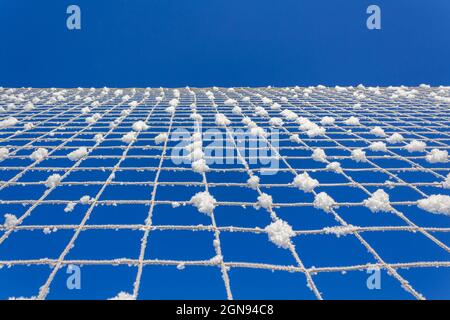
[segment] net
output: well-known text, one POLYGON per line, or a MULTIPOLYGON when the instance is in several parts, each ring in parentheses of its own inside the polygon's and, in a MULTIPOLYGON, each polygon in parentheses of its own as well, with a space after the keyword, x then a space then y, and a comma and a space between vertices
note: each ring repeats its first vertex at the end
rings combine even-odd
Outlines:
POLYGON ((320 86, 283 88, 81 89, 3 89, 0 93, 0 215, 6 219, 0 229, 0 298, 58 299, 63 298, 173 298, 234 299, 277 298, 300 299, 381 298, 449 298, 450 268, 450 180, 448 163, 450 90, 446 87, 334 88, 320 86), (81 288, 71 290, 67 284, 75 266, 81 267, 81 288))

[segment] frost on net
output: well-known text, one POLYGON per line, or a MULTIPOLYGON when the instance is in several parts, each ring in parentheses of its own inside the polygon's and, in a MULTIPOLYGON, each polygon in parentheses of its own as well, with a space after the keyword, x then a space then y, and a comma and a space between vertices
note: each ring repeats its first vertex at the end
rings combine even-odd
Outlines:
MULTIPOLYGON (((73 235, 55 259, 42 256, 31 260, 18 256, 12 260, 0 258, 0 267, 47 265, 52 267, 50 274, 29 298, 38 299, 51 298, 52 289, 85 231, 128 229, 142 231, 139 257, 107 259, 96 257, 82 261, 84 265, 127 265, 135 269, 132 287, 105 294, 104 299, 139 299, 144 291, 142 277, 147 265, 174 266, 178 272, 184 272, 190 267, 219 268, 223 290, 227 298, 239 297, 239 287, 232 275, 234 269, 266 269, 305 275, 305 288, 317 299, 328 298, 326 285, 319 285, 317 274, 363 270, 375 266, 382 269, 410 296, 418 299, 427 298, 400 269, 404 267, 415 269, 437 267, 450 268, 449 247, 437 232, 449 232, 450 202, 450 171, 448 161, 450 91, 448 87, 433 88, 428 86, 373 88, 360 85, 356 87, 220 88, 179 88, 114 89, 104 88, 51 89, 1 88, 0 96, 0 193, 12 190, 24 196, 15 198, 0 195, 0 246, 8 246, 17 236, 33 230, 41 231, 44 237, 51 237, 63 230, 73 230, 73 235), (147 257, 144 253, 154 245, 151 234, 157 229, 173 234, 178 230, 211 232, 212 255, 204 259, 168 259, 147 257), (353 238, 371 256, 371 263, 318 266, 308 264, 308 252, 302 248, 302 238, 316 236, 353 238), (418 234, 443 254, 442 258, 411 260, 399 264, 389 261, 369 235, 378 233, 381 240, 387 234, 400 237, 400 233, 418 234), (282 261, 258 261, 236 260, 230 250, 238 250, 225 244, 228 235, 236 232, 243 235, 263 235, 266 245, 291 257, 294 265, 284 265, 282 261), (139 205, 145 206, 148 215, 138 224, 120 224, 107 220, 93 223, 98 207, 107 212, 118 206, 129 206, 128 215, 139 205), (167 212, 190 212, 208 220, 207 224, 193 223, 160 225, 157 218, 161 207, 167 212), (248 218, 255 215, 267 217, 265 225, 223 224, 221 218, 244 207, 248 218), (50 210, 64 221, 81 214, 77 222, 48 224, 32 221, 40 207, 50 210), (208 130, 221 135, 226 143, 220 164, 211 160, 218 155, 211 152, 211 136, 208 130), (348 214, 353 210, 376 220, 391 216, 398 220, 394 225, 364 223, 348 214), (296 221, 300 216, 319 221, 325 215, 331 222, 324 226, 309 227, 296 221), (254 163, 256 151, 271 152, 276 162, 254 163), (189 192, 164 192, 171 187, 192 188, 189 192), (134 192, 136 186, 146 188, 145 198, 134 192), (110 188, 121 188, 112 200, 110 188), (63 189, 77 190, 63 197, 63 189), (428 176, 424 181, 413 177, 419 174, 428 176), (260 144, 247 146, 251 140, 260 144), (294 215, 285 214, 293 209, 294 215)), ((6 298, 28 298, 1 290, 6 298)))

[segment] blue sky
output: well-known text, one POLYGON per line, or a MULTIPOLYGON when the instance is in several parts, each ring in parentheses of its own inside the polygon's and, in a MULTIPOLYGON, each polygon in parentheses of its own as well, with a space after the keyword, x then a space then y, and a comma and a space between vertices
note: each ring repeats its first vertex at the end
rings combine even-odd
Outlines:
POLYGON ((256 86, 317 85, 351 85, 361 83, 372 85, 386 85, 449 84, 450 65, 449 18, 450 3, 445 0, 379 0, 375 1, 357 0, 285 0, 281 1, 255 0, 244 1, 234 0, 157 1, 153 0, 86 0, 68 1, 54 0, 32 1, 18 0, 14 1, 0 0, 0 36, 3 42, 0 52, 0 85, 7 86, 69 87, 86 86, 150 87, 169 86, 256 86), (78 4, 82 11, 82 31, 70 31, 66 29, 66 9, 69 4, 78 4), (371 31, 366 28, 366 8, 371 4, 378 4, 382 11, 382 30, 371 31))

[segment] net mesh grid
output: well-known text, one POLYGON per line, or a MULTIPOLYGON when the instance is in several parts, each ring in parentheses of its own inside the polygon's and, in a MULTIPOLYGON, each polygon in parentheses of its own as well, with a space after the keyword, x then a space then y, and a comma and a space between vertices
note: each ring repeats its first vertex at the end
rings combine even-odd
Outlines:
MULTIPOLYGON (((114 89, 2 89, 0 105, 6 108, 12 95, 25 97, 26 101, 40 98, 31 110, 18 106, 2 115, 2 120, 12 117, 18 118, 17 124, 0 130, 0 146, 9 149, 9 156, 0 163, 0 213, 16 213, 18 220, 13 227, 0 226, 0 267, 47 265, 51 268, 44 282, 39 285, 33 298, 46 299, 57 276, 68 265, 97 266, 129 266, 135 273, 130 295, 138 299, 143 286, 141 280, 146 266, 175 266, 180 270, 195 266, 218 268, 221 274, 223 292, 228 299, 239 298, 239 290, 234 291, 230 272, 236 269, 269 270, 303 275, 312 298, 326 299, 327 295, 315 279, 321 274, 361 271, 376 267, 386 272, 386 276, 395 280, 410 298, 422 299, 427 297, 400 271, 439 268, 447 271, 441 281, 449 283, 450 252, 448 234, 450 227, 446 216, 434 215, 416 208, 418 200, 434 194, 449 194, 442 184, 450 170, 447 163, 428 163, 425 152, 407 152, 404 145, 415 139, 425 142, 427 152, 432 149, 449 150, 449 129, 448 102, 437 101, 432 93, 449 96, 449 89, 424 87, 410 88, 414 93, 413 97, 393 96, 393 88, 382 88, 376 92, 362 88, 340 89, 320 87, 309 90, 305 88, 187 88, 179 89, 179 103, 173 113, 165 111, 175 94, 173 89, 123 89, 119 96, 114 89), (164 132, 170 136, 179 129, 204 132, 212 128, 222 133, 231 152, 230 163, 212 164, 207 172, 200 173, 193 172, 190 164, 174 164, 172 154, 179 146, 170 139, 156 145, 154 138, 164 132), (238 148, 239 134, 234 133, 236 129, 247 129, 241 120, 247 116, 260 127, 270 132, 269 120, 287 109, 318 124, 324 116, 335 117, 335 123, 326 127, 326 134, 308 138, 295 121, 284 120, 275 138, 267 137, 262 145, 255 148, 270 152, 269 158, 278 162, 276 169, 256 164, 238 148), (370 260, 364 263, 312 265, 304 262, 301 242, 295 241, 305 236, 326 236, 336 240, 351 237, 369 254, 370 260), (204 239, 213 250, 210 259, 163 259, 147 254, 152 247, 152 232, 163 232, 169 236, 174 232, 204 231, 212 236, 204 239), (246 214, 265 215, 269 223, 281 218, 293 226, 295 234, 288 248, 278 248, 268 239, 263 225, 234 225, 217 220, 218 210, 239 211, 243 207, 253 211, 258 196, 265 193, 273 196, 274 202, 269 208, 246 214), (91 240, 95 242, 95 232, 129 231, 139 232, 134 256, 93 257, 88 259, 70 258, 84 232, 93 232, 91 240), (228 258, 229 246, 225 251, 221 239, 235 233, 265 235, 267 245, 289 253, 293 263, 272 262, 236 260, 228 258), (319 213, 333 218, 331 223, 320 228, 302 228, 300 224, 290 220, 283 210, 295 210, 297 215, 318 215, 313 202, 316 190, 308 194, 298 190, 292 183, 295 176, 305 171, 320 181, 319 189, 333 195, 337 203, 331 211, 319 213), (422 237, 427 246, 418 248, 418 257, 408 260, 387 258, 369 239, 371 233, 385 235, 409 234, 422 237), (16 251, 7 246, 20 235, 32 231, 46 233, 72 232, 62 240, 52 257, 34 256, 26 246, 16 251), (198 191, 209 191, 216 199, 216 209, 202 224, 163 219, 162 215, 172 211, 185 210, 191 206, 191 197, 198 191), (393 210, 388 213, 366 213, 371 215, 396 217, 393 225, 356 220, 344 212, 367 210, 362 202, 380 188, 389 193, 393 210), (386 140, 369 132, 375 127, 381 127, 387 135, 399 132, 406 139, 399 144, 387 144, 385 152, 373 152, 368 147, 373 142, 386 140), (119 207, 123 215, 132 216, 138 205, 145 212, 131 223, 111 223, 107 217, 100 218, 100 209, 109 211, 119 207), (139 119, 147 123, 148 129, 137 132, 135 139, 128 143, 122 139, 139 119), (40 210, 49 211, 63 218, 49 218, 44 224, 32 214, 40 210), (70 161, 66 154, 85 146, 89 153, 76 161, 70 161), (75 203, 79 219, 67 224, 65 219, 76 214, 62 211, 68 203, 75 203), (325 162, 313 161, 310 156, 315 148, 322 148, 328 156, 325 162), (360 147, 366 152, 367 162, 355 162, 350 151, 360 147), (41 160, 30 160, 30 154, 38 148, 48 149, 48 156, 41 160), (45 186, 47 177, 54 173, 61 174, 61 181, 54 187, 45 186), (343 171, 331 173, 325 166, 332 161, 340 161, 343 171), (243 112, 237 114, 224 102, 229 99, 235 99, 243 112), (231 122, 227 125, 216 125, 215 116, 223 113, 231 122), (262 181, 252 189, 246 181, 251 175, 258 175, 262 181), (191 119, 193 102, 196 106, 196 112, 202 116, 201 129, 198 121, 191 119), (360 125, 348 125, 343 122, 351 116, 359 118, 360 125), (269 116, 255 116, 255 107, 264 107, 269 116), (420 254, 429 246, 438 252, 435 259, 428 254, 420 254), (334 233, 330 227, 348 227, 344 234, 334 233), (93 198, 87 204, 80 203, 80 197, 86 194, 93 198), (279 104, 280 108, 272 109, 263 96, 279 104), (86 123, 86 117, 96 114, 100 115, 93 123, 86 123), (291 141, 294 135, 300 135, 300 141, 291 141), (98 134, 104 135, 98 142, 93 137, 98 134), (25 123, 33 123, 32 128, 23 128, 25 123), (87 113, 80 111, 84 107, 91 108, 87 113), (358 98, 355 93, 364 94, 364 98, 358 98), (137 102, 130 107, 129 101, 137 102)), ((3 291, 4 298, 14 295, 3 291)), ((206 134, 202 142, 209 142, 206 134)))

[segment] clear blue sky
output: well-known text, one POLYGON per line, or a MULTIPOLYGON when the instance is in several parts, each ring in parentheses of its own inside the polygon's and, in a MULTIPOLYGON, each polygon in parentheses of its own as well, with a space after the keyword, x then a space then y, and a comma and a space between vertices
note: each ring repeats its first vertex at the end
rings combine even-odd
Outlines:
POLYGON ((450 2, 446 0, 370 0, 288 0, 278 1, 256 0, 201 0, 189 1, 167 0, 72 0, 12 1, 0 0, 0 37, 3 43, 0 52, 0 86, 153 86, 240 86, 340 84, 345 85, 363 83, 373 85, 385 85, 450 84, 450 18, 450 2), (69 4, 78 4, 82 11, 82 31, 68 31, 65 27, 66 9, 69 4), (378 4, 382 11, 382 31, 369 31, 366 27, 366 9, 369 4, 378 4))

